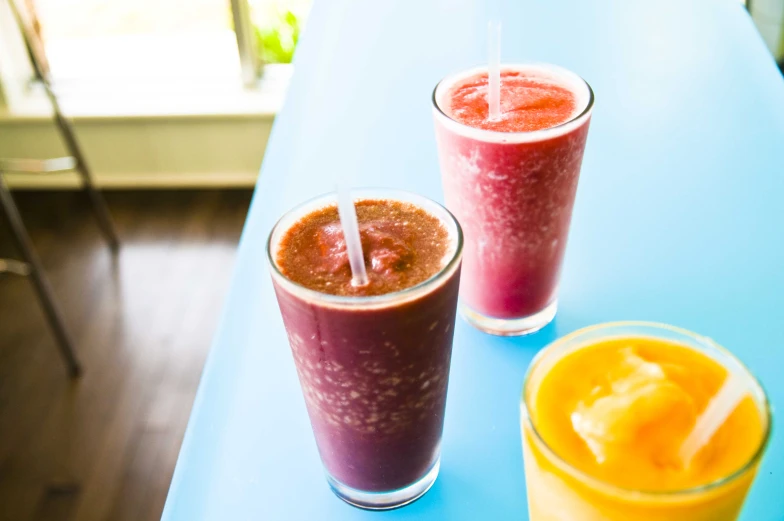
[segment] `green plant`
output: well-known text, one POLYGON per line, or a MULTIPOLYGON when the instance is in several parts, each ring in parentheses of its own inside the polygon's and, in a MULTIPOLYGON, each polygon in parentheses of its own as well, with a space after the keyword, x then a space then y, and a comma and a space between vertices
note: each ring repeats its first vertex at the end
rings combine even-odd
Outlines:
POLYGON ((258 53, 264 63, 291 63, 304 19, 304 13, 307 9, 296 9, 296 4, 303 2, 268 2, 260 16, 254 16, 254 24, 255 36, 258 53))

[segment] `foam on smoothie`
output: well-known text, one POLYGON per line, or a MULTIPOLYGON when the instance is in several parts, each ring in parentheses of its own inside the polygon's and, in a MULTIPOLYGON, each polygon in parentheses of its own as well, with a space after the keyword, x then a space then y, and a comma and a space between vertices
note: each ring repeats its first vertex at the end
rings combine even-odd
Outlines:
POLYGON ((473 69, 448 78, 439 84, 435 93, 435 100, 438 107, 449 120, 473 129, 516 134, 555 129, 573 120, 586 110, 591 97, 590 89, 580 77, 569 71, 552 66, 528 65, 503 66, 501 70, 501 102, 502 114, 499 120, 493 121, 488 118, 487 95, 487 68, 473 69))
POLYGON ((390 200, 359 200, 356 204, 360 235, 369 281, 369 285, 356 287, 351 282, 351 274, 345 241, 336 206, 332 205, 316 209, 293 224, 282 237, 276 256, 276 261, 283 275, 302 286, 327 294, 346 296, 368 296, 392 293, 417 285, 438 273, 454 255, 456 243, 440 220, 419 207, 405 202, 390 200))

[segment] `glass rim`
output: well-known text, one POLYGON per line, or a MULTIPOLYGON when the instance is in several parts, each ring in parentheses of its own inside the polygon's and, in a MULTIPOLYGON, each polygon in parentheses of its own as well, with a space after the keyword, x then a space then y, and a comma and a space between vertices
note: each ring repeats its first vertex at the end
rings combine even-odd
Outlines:
POLYGON ((501 70, 530 67, 537 67, 547 69, 568 76, 573 76, 586 86, 588 94, 585 108, 568 120, 555 126, 537 130, 517 132, 506 132, 484 129, 467 125, 452 118, 438 105, 437 94, 443 84, 454 81, 462 76, 467 77, 476 73, 486 71, 488 67, 483 65, 451 73, 440 80, 433 90, 431 97, 432 104, 437 115, 466 133, 484 137, 489 141, 512 144, 532 142, 558 136, 566 133, 590 116, 594 105, 595 97, 593 90, 588 82, 575 72, 560 66, 544 62, 530 62, 526 63, 501 63, 501 70))
POLYGON ((773 418, 768 394, 762 384, 743 362, 727 349, 710 339, 686 329, 667 324, 647 321, 615 321, 588 326, 572 332, 552 342, 536 354, 529 365, 524 378, 520 404, 523 420, 548 457, 571 476, 603 492, 618 495, 632 495, 641 498, 676 498, 692 496, 712 491, 722 486, 730 484, 748 473, 760 461, 771 438, 773 418), (526 389, 536 366, 541 363, 547 351, 587 333, 616 327, 644 327, 669 331, 690 337, 703 344, 707 339, 711 346, 730 359, 746 372, 751 381, 761 392, 762 402, 758 404, 765 414, 765 429, 759 445, 747 462, 731 473, 705 484, 675 490, 649 490, 620 486, 600 479, 576 467, 560 455, 544 440, 531 419, 526 401, 526 389))
MULTIPOLYGON (((319 292, 289 279, 280 270, 273 256, 272 240, 275 233, 288 216, 307 207, 323 201, 322 207, 336 205, 337 192, 327 192, 309 199, 289 209, 276 221, 269 233, 265 246, 267 262, 274 279, 290 291, 305 299, 345 307, 361 306, 366 307, 374 306, 382 307, 388 304, 396 304, 403 300, 416 298, 433 285, 444 280, 456 270, 462 258, 464 239, 462 228, 454 215, 443 205, 427 197, 410 191, 388 188, 359 187, 351 190, 353 200, 373 199, 366 193, 373 192, 388 194, 388 198, 397 201, 416 205, 432 215, 428 208, 407 199, 419 200, 435 206, 449 218, 455 229, 455 246, 450 258, 435 274, 416 285, 385 294, 367 296, 337 295, 319 292)), ((434 215, 440 222, 445 221, 440 216, 434 215)), ((444 223, 448 229, 450 223, 444 223)), ((384 198, 381 194, 378 198, 384 198)))

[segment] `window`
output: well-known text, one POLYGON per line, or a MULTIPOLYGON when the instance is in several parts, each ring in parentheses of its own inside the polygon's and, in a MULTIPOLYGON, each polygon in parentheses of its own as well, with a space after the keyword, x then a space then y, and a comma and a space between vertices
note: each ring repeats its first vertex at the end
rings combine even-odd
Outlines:
POLYGON ((60 83, 78 79, 140 81, 148 79, 204 81, 222 77, 236 77, 239 73, 239 61, 236 49, 235 36, 231 28, 231 13, 224 0, 190 0, 186 4, 178 0, 134 0, 130 1, 106 0, 34 0, 41 25, 43 41, 53 80, 60 83))
POLYGON ((121 83, 124 91, 143 91, 165 88, 196 90, 237 83, 239 77, 249 86, 257 79, 261 63, 289 63, 311 0, 15 0, 37 20, 52 79, 58 90, 69 90, 75 85, 101 91, 121 83))

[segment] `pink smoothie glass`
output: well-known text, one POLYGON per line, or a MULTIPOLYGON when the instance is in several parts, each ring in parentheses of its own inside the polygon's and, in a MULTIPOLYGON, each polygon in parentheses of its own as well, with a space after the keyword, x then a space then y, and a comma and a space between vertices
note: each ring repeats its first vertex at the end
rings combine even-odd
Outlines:
MULTIPOLYGON (((460 311, 470 323, 481 330, 498 335, 521 335, 536 331, 550 322, 556 314, 558 284, 594 99, 593 92, 587 82, 568 70, 548 64, 502 65, 500 70, 520 72, 567 89, 575 96, 575 110, 568 120, 554 127, 524 132, 501 132, 472 127, 452 119, 445 108, 453 87, 468 78, 488 72, 485 66, 445 77, 436 87, 433 94, 433 113, 446 205, 459 221, 464 231, 465 245, 460 292, 460 311)), ((501 98, 503 107, 504 94, 502 82, 501 98)))

